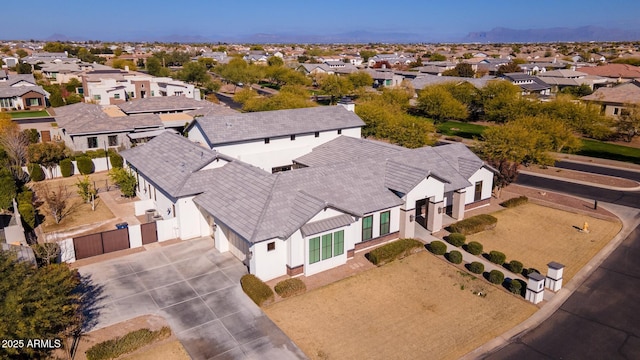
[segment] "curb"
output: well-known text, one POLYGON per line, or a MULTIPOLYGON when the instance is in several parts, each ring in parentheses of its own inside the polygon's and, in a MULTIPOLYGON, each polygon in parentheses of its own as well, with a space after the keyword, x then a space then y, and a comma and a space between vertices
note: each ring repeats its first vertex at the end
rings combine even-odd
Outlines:
POLYGON ((618 187, 600 184, 586 181, 570 179, 563 177, 538 173, 524 170, 517 171, 522 174, 546 178, 556 180, 572 183, 589 186, 603 188, 611 190, 629 192, 640 191, 640 184, 639 186, 627 188, 628 187, 618 187))

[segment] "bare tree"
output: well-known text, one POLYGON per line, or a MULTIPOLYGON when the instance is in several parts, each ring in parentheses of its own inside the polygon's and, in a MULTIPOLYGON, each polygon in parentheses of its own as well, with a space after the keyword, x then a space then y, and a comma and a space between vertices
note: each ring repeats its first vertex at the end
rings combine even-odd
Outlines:
POLYGON ((70 213, 70 209, 68 208, 67 203, 71 196, 71 194, 64 185, 60 184, 55 189, 51 189, 47 184, 43 184, 39 192, 43 200, 46 213, 52 217, 56 224, 60 223, 64 217, 70 213))
POLYGON ((9 168, 12 172, 12 176, 19 182, 26 181, 28 174, 22 170, 22 166, 26 163, 29 141, 26 135, 18 129, 10 128, 0 132, 0 147, 2 147, 6 153, 9 160, 9 168))

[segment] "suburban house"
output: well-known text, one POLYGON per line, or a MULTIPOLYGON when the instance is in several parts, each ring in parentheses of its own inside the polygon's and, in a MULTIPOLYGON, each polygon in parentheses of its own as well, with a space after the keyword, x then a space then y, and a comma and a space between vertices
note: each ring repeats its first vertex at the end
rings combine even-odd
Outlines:
POLYGON ((100 70, 114 70, 111 67, 95 63, 90 63, 79 61, 63 61, 61 62, 48 62, 39 64, 40 70, 35 70, 41 72, 51 83, 58 84, 68 83, 72 79, 81 80, 82 74, 89 71, 100 70))
MULTIPOLYGON (((251 273, 266 281, 284 275, 311 275, 346 263, 358 251, 400 237, 412 237, 441 229, 446 216, 462 220, 466 210, 487 204, 491 194, 493 170, 462 144, 411 149, 346 135, 320 137, 315 134, 332 131, 337 135, 335 125, 323 125, 331 118, 326 109, 339 109, 333 115, 345 119, 350 112, 340 106, 303 109, 305 116, 291 116, 291 110, 254 113, 253 118, 228 118, 207 129, 196 130, 202 119, 197 119, 188 134, 201 133, 193 139, 201 145, 175 134, 163 133, 146 144, 126 150, 121 153, 138 180, 137 193, 146 208, 152 207, 167 221, 173 221, 177 238, 186 239, 211 235, 217 250, 230 252, 245 263, 251 273), (308 151, 289 151, 290 171, 270 172, 271 164, 258 167, 246 162, 246 154, 257 150, 257 139, 261 139, 262 150, 269 154, 273 125, 290 130, 277 132, 276 137, 295 132, 297 137, 289 136, 281 140, 306 142, 308 151), (226 147, 210 146, 215 129, 222 130, 236 144, 226 147), (237 141, 232 135, 252 131, 254 135, 237 141), (301 119, 308 119, 316 128, 296 124, 301 119), (226 154, 233 149, 242 159, 226 154)), ((271 159, 250 157, 255 163, 271 159)), ((285 152, 271 152, 284 159, 285 152)), ((362 123, 357 128, 358 136, 362 123)))
POLYGON ((600 88, 591 94, 581 98, 581 100, 594 103, 599 104, 604 115, 618 117, 626 107, 631 104, 640 104, 640 81, 636 80, 632 81, 611 88, 607 87, 600 88))
POLYGON ((598 87, 607 86, 610 80, 606 78, 587 74, 583 72, 565 69, 548 71, 536 75, 540 79, 552 87, 552 92, 557 92, 567 87, 578 87, 582 85, 586 85, 593 90, 598 87))
POLYGON ((522 95, 529 95, 533 94, 542 95, 550 95, 551 90, 551 86, 546 83, 537 77, 523 73, 508 73, 501 76, 506 80, 520 87, 522 91, 522 95))
POLYGON ((360 70, 354 65, 350 63, 346 63, 339 61, 327 61, 320 64, 301 64, 295 69, 307 75, 313 75, 321 73, 326 74, 349 74, 360 70))
POLYGON ((390 69, 365 69, 364 71, 372 77, 373 81, 373 88, 384 87, 392 87, 401 85, 404 78, 403 76, 396 73, 390 69))
POLYGON ((131 72, 127 70, 112 69, 110 70, 101 70, 89 71, 82 75, 82 80, 85 102, 92 102, 101 105, 114 105, 126 102, 149 97, 182 96, 193 99, 200 100, 200 91, 192 85, 181 81, 166 77, 156 77, 141 73, 131 72))
POLYGON ((501 79, 499 79, 493 76, 485 76, 481 78, 453 77, 455 76, 443 76, 423 74, 411 80, 411 84, 415 90, 420 90, 432 85, 435 85, 447 83, 454 83, 459 84, 464 83, 468 83, 472 84, 476 88, 480 89, 486 86, 489 81, 504 81, 501 79))
POLYGON ((393 66, 402 65, 408 65, 416 60, 413 56, 402 54, 394 53, 396 54, 378 54, 373 56, 368 59, 368 67, 374 67, 377 63, 381 63, 385 62, 393 66))
POLYGON ((360 138, 363 122, 353 111, 353 103, 343 101, 342 106, 320 107, 248 113, 239 113, 231 115, 197 117, 186 129, 189 139, 206 147, 250 164, 269 172, 275 172, 291 170, 294 158, 310 152, 313 147, 320 145, 341 135, 360 138))
POLYGON ((37 84, 33 74, 15 74, 9 75, 5 70, 0 70, 0 109, 11 110, 39 110, 44 109, 47 105, 47 100, 50 94, 37 84))
POLYGON ((619 82, 625 82, 640 78, 640 67, 627 64, 610 63, 605 65, 599 66, 587 66, 576 69, 579 71, 591 75, 599 76, 609 78, 615 80, 619 82))

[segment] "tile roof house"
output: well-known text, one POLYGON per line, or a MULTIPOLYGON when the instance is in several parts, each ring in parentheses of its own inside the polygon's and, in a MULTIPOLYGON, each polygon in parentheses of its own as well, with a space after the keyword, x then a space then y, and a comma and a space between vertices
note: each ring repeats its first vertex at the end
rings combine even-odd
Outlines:
POLYGON ((578 71, 583 72, 590 75, 594 75, 608 78, 617 79, 622 82, 623 81, 631 79, 636 79, 640 78, 640 67, 627 64, 610 63, 605 65, 599 66, 587 66, 577 69, 578 71))
POLYGON ((50 94, 37 84, 33 74, 14 74, 10 75, 3 71, 3 73, 0 77, 0 109, 13 110, 39 110, 44 109, 47 105, 47 100, 50 94))
POLYGON ((428 86, 452 82, 458 84, 466 82, 471 84, 475 87, 479 89, 484 88, 489 81, 504 81, 500 79, 493 76, 485 76, 481 78, 469 78, 465 77, 445 76, 432 75, 424 74, 411 80, 411 83, 415 90, 419 90, 423 89, 428 86))
MULTIPOLYGON (((300 155, 290 152, 289 162, 295 165, 290 171, 272 173, 225 153, 225 148, 213 150, 179 136, 165 133, 140 146, 123 151, 122 155, 138 179, 138 195, 146 205, 153 206, 166 221, 173 221, 178 236, 183 239, 211 235, 218 250, 231 252, 248 266, 250 272, 266 281, 283 275, 314 274, 346 263, 356 251, 400 237, 414 237, 421 231, 438 231, 446 215, 460 220, 468 209, 486 204, 491 194, 493 171, 461 143, 432 148, 409 149, 352 136, 327 137, 313 148, 300 155)), ((335 128, 335 124, 323 124, 331 121, 331 116, 344 116, 345 109, 334 108, 310 108, 294 117, 288 110, 252 114, 252 119, 239 117, 205 125, 208 139, 213 142, 238 141, 237 146, 242 146, 242 141, 301 131, 313 133, 335 128), (315 117, 315 121, 296 125, 297 120, 315 117)), ((346 120, 333 120, 338 124, 346 120)))
POLYGON ((627 105, 640 103, 640 80, 634 80, 614 87, 605 87, 597 89, 596 91, 589 95, 582 97, 581 100, 594 103, 601 105, 603 113, 608 116, 619 116, 627 105))
POLYGON ((535 76, 530 75, 525 73, 507 73, 503 74, 503 78, 520 87, 522 91, 522 95, 538 94, 539 95, 550 95, 551 86, 546 83, 542 80, 535 76))

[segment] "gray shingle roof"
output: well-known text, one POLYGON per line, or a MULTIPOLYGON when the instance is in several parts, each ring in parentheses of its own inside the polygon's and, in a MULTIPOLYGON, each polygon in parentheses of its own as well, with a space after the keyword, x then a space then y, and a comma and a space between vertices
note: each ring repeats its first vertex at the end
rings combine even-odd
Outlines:
POLYGON ((124 112, 128 114, 139 113, 149 113, 160 112, 187 111, 201 109, 207 107, 218 107, 224 109, 223 106, 214 104, 210 102, 202 100, 200 101, 181 96, 165 96, 161 97, 150 97, 127 102, 117 105, 124 112))
POLYGON ((126 161, 144 175, 159 188, 164 190, 170 196, 176 197, 191 174, 215 160, 218 154, 214 151, 200 146, 179 135, 166 132, 159 135, 147 143, 121 152, 126 161))
POLYGON ((471 78, 448 76, 441 76, 425 74, 418 77, 410 81, 415 89, 422 89, 428 86, 450 82, 456 83, 460 83, 467 82, 479 89, 485 87, 489 81, 500 80, 492 76, 487 76, 480 78, 471 78))
POLYGON ((111 117, 105 113, 100 105, 84 103, 78 103, 61 107, 55 109, 55 118, 60 128, 64 128, 66 132, 72 135, 104 133, 107 132, 132 132, 138 129, 162 128, 163 124, 159 116, 154 114, 146 114, 130 116, 111 117))
POLYGON ((359 127, 364 126, 364 122, 354 113, 341 106, 328 106, 286 110, 282 110, 247 113, 198 118, 193 122, 198 124, 202 130, 210 145, 232 143, 242 141, 310 133, 318 131, 324 131, 359 127))
POLYGON ((313 235, 348 225, 354 222, 352 216, 345 214, 344 214, 318 221, 312 222, 306 224, 301 227, 301 233, 305 236, 313 235))
POLYGON ((294 162, 308 166, 319 166, 338 162, 351 161, 355 159, 364 157, 384 159, 393 154, 408 150, 399 146, 372 140, 344 136, 340 136, 333 140, 314 148, 312 152, 295 159, 294 162))

